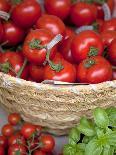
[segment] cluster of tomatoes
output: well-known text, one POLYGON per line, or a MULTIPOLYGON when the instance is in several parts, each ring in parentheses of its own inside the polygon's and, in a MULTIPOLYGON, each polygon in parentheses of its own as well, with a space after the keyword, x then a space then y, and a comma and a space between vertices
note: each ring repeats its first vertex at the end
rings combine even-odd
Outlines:
POLYGON ((43 129, 42 127, 38 125, 34 125, 30 123, 23 122, 21 119, 20 115, 16 113, 13 113, 8 116, 8 124, 6 124, 2 127, 1 131, 2 135, 0 135, 0 155, 38 155, 53 155, 52 151, 53 151, 55 145, 55 141, 53 137, 52 136, 48 134, 44 134, 43 129))
POLYGON ((0 41, 1 45, 0 52, 0 70, 5 73, 27 80, 38 82, 42 82, 44 80, 55 80, 67 82, 94 83, 98 83, 102 82, 116 79, 116 50, 116 17, 105 21, 104 18, 104 14, 102 6, 103 2, 106 2, 110 9, 112 14, 114 4, 113 0, 102 1, 102 5, 100 0, 87 0, 82 2, 78 2, 74 0, 44 0, 44 11, 40 4, 35 0, 14 0, 10 1, 6 0, 0 0, 0 21, 0 41), (61 34, 63 37, 62 41, 49 50, 47 49, 47 45, 57 34, 61 34), (92 25, 93 30, 83 30, 82 32, 78 32, 78 28, 88 25, 92 25), (7 17, 8 21, 4 21, 5 17, 7 17))

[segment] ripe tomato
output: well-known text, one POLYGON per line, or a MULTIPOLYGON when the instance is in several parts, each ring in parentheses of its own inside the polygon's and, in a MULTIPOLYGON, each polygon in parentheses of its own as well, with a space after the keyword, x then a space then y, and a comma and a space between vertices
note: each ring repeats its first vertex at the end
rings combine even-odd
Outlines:
POLYGON ((48 14, 56 15, 57 16, 62 19, 65 19, 69 14, 71 6, 71 0, 45 0, 45 8, 48 14))
POLYGON ((21 120, 21 116, 17 113, 12 113, 10 114, 9 114, 8 118, 8 122, 12 125, 17 125, 21 120))
POLYGON ((92 57, 82 61, 79 65, 78 67, 77 65, 77 79, 78 81, 84 83, 82 82, 87 83, 98 83, 110 80, 112 79, 112 66, 110 64, 104 57, 100 56, 94 56, 96 57, 92 57))
POLYGON ((0 23, 0 43, 1 43, 4 35, 3 26, 1 22, 0 23))
POLYGON ((0 138, 0 146, 3 146, 1 147, 6 148, 8 144, 7 138, 6 137, 1 135, 0 138))
POLYGON ((104 31, 113 30, 111 31, 116 31, 116 18, 112 18, 111 20, 105 21, 104 22, 102 26, 101 27, 101 32, 104 31))
POLYGON ((97 15, 97 9, 95 5, 94 4, 90 4, 83 2, 78 2, 76 3, 75 3, 71 9, 71 19, 73 23, 77 26, 89 25, 93 23, 96 19, 97 15))
POLYGON ((0 155, 5 155, 5 151, 3 147, 1 145, 0 147, 0 155))
POLYGON ((6 21, 3 25, 4 33, 3 39, 3 42, 8 42, 4 45, 7 46, 12 46, 16 45, 22 41, 23 41, 25 35, 24 30, 23 30, 14 24, 13 22, 9 21, 7 23, 6 21))
POLYGON ((30 64, 29 67, 29 73, 32 79, 37 82, 42 82, 44 77, 44 67, 42 66, 38 66, 34 64, 30 64))
POLYGON ((23 125, 21 129, 21 133, 24 137, 24 138, 28 139, 32 137, 33 133, 34 135, 36 131, 36 126, 30 123, 27 123, 23 124, 23 125))
POLYGON ((65 26, 61 19, 59 17, 52 15, 48 15, 44 14, 46 15, 42 15, 38 20, 36 24, 36 28, 41 29, 47 29, 55 35, 60 34, 64 36, 65 34, 65 26))
POLYGON ((100 37, 100 35, 91 30, 91 31, 89 30, 85 30, 87 31, 84 31, 75 36, 72 42, 71 46, 72 56, 73 56, 75 61, 77 62, 75 63, 78 63, 85 59, 89 56, 100 55, 102 55, 103 51, 103 43, 100 37))
POLYGON ((101 34, 102 39, 104 44, 105 47, 106 45, 106 47, 110 45, 113 40, 116 39, 116 31, 103 31, 101 34))
POLYGON ((25 146, 18 144, 14 144, 10 146, 8 150, 8 155, 18 155, 16 154, 25 155, 26 154, 26 150, 25 146))
POLYGON ((115 66, 116 66, 116 39, 114 39, 111 43, 108 49, 108 56, 111 63, 115 66))
POLYGON ((14 23, 20 27, 25 28, 25 29, 28 28, 32 27, 36 22, 37 20, 41 15, 41 9, 39 3, 35 0, 27 0, 23 1, 14 7, 13 11, 12 9, 11 17, 14 23))
POLYGON ((55 142, 54 138, 50 135, 42 135, 40 139, 40 141, 43 145, 41 149, 42 151, 46 152, 50 152, 54 149, 55 143, 55 142))
POLYGON ((35 150, 33 154, 34 155, 46 155, 46 153, 40 150, 35 150))
MULTIPOLYGON (((17 53, 9 51, 7 51, 7 52, 2 54, 1 61, 2 64, 6 63, 7 62, 8 62, 10 66, 10 69, 11 68, 14 70, 9 69, 5 71, 7 72, 7 73, 13 76, 17 76, 16 73, 18 73, 21 68, 23 64, 23 60, 22 56, 17 53)), ((9 67, 8 65, 6 68, 7 69, 7 67, 9 67)))
POLYGON ((68 38, 62 41, 62 42, 59 47, 59 50, 63 56, 64 59, 71 63, 75 63, 74 59, 72 55, 71 49, 71 45, 72 43, 73 37, 69 37, 71 38, 68 38))
POLYGON ((116 80, 116 69, 113 69, 113 71, 112 80, 116 80))
MULTIPOLYGON (((40 46, 44 46, 52 40, 54 36, 53 35, 52 33, 45 29, 35 29, 37 30, 32 30, 27 36, 23 46, 23 53, 28 60, 33 63, 40 65, 42 65, 46 59, 46 52, 47 52, 45 48, 42 49, 40 46)), ((51 50, 50 59, 51 59, 55 56, 56 50, 56 46, 51 50)))
POLYGON ((60 64, 64 67, 63 68, 62 70, 58 72, 59 71, 54 71, 48 64, 45 68, 44 77, 44 80, 54 80, 58 81, 71 82, 75 82, 76 78, 76 70, 74 65, 63 59, 63 57, 59 54, 57 54, 53 62, 56 64, 62 63, 60 64))
POLYGON ((21 134, 14 134, 16 135, 11 135, 8 140, 8 143, 9 145, 18 144, 26 145, 26 142, 24 138, 21 134))
POLYGON ((3 134, 4 136, 9 137, 14 133, 14 129, 12 125, 8 124, 7 124, 3 126, 1 132, 2 132, 2 136, 3 134))
POLYGON ((10 1, 6 0, 0 0, 0 11, 9 12, 9 11, 11 7, 10 1))
POLYGON ((66 25, 65 34, 65 38, 63 39, 69 39, 67 38, 72 37, 76 35, 76 34, 73 29, 67 26, 66 25))

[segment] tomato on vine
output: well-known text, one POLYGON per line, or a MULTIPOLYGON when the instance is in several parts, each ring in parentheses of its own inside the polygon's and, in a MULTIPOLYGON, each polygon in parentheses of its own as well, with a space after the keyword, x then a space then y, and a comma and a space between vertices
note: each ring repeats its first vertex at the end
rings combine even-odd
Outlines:
POLYGON ((8 124, 7 124, 3 126, 1 131, 3 136, 9 137, 14 133, 14 129, 12 125, 8 124))
POLYGON ((8 122, 12 125, 18 125, 16 124, 20 123, 21 119, 21 116, 17 113, 12 113, 10 114, 9 114, 8 118, 8 122))

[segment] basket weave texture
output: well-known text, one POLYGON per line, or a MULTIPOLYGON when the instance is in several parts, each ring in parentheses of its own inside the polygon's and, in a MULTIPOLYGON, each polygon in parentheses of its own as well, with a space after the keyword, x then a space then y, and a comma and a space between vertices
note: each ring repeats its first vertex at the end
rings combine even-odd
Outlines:
POLYGON ((26 121, 41 125, 47 127, 49 132, 50 132, 57 135, 62 135, 67 134, 71 127, 78 123, 81 116, 86 115, 90 117, 91 117, 91 113, 94 108, 99 106, 102 107, 116 106, 116 81, 112 81, 104 82, 99 84, 83 85, 79 85, 73 86, 71 85, 67 86, 44 84, 36 83, 20 79, 1 73, 0 74, 0 103, 1 105, 6 111, 11 112, 17 112, 21 114, 22 118, 26 121))

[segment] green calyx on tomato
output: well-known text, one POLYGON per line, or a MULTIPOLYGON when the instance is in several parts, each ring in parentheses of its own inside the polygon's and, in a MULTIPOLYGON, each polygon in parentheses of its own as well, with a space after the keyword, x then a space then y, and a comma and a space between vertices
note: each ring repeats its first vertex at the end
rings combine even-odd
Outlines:
POLYGON ((13 4, 20 4, 22 1, 23 0, 11 0, 13 4))
POLYGON ((10 63, 8 62, 4 62, 6 63, 0 64, 0 70, 5 73, 8 73, 11 67, 10 63))
POLYGON ((42 42, 38 39, 35 39, 33 40, 29 43, 29 47, 32 49, 42 49, 47 47, 45 46, 40 45, 41 43, 42 42))
POLYGON ((84 64, 84 65, 86 68, 90 68, 91 66, 95 65, 95 60, 91 59, 87 59, 84 64))
POLYGON ((97 56, 98 54, 98 49, 94 47, 93 48, 91 45, 90 50, 88 54, 89 57, 93 56, 97 56))
POLYGON ((95 2, 102 5, 103 4, 107 2, 107 0, 92 0, 95 2))

